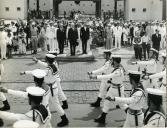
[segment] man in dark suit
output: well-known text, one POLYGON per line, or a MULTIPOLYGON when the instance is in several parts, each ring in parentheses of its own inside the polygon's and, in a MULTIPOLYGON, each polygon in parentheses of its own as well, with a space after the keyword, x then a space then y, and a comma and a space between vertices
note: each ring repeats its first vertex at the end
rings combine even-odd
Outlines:
POLYGON ((89 30, 88 25, 85 23, 83 27, 82 27, 80 31, 80 35, 82 42, 82 48, 83 54, 87 54, 87 42, 89 38, 90 33, 89 30))
MULTIPOLYGON (((161 39, 161 35, 159 34, 159 30, 156 29, 156 33, 152 35, 152 43, 153 41, 152 47, 158 51, 159 52, 160 45, 161 39)), ((159 55, 160 54, 155 52, 152 54, 156 56, 156 60, 158 60, 159 55)))
POLYGON ((66 33, 63 27, 63 24, 61 24, 60 23, 59 28, 57 31, 57 37, 59 48, 60 54, 63 54, 64 50, 64 43, 66 39, 66 33))
POLYGON ((71 56, 75 56, 75 54, 77 43, 78 36, 78 32, 73 22, 71 25, 71 27, 68 32, 68 40, 69 38, 70 46, 71 56))

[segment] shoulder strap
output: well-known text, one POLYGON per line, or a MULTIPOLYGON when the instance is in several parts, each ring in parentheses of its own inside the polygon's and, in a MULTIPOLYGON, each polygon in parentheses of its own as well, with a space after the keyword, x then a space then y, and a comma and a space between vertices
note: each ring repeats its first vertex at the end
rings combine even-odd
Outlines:
MULTIPOLYGON (((144 124, 146 125, 150 119, 152 117, 156 114, 158 114, 164 118, 166 121, 166 118, 164 114, 161 112, 156 111, 149 113, 144 119, 144 124)), ((148 111, 147 110, 147 112, 148 112, 148 111)), ((165 125, 166 127, 166 124, 165 125)))
POLYGON ((142 91, 143 95, 145 96, 144 90, 140 88, 136 88, 133 90, 132 91, 130 95, 131 96, 136 92, 138 91, 142 91))
POLYGON ((49 68, 52 70, 52 74, 56 74, 58 70, 55 64, 51 64, 50 66, 49 64, 49 68))
MULTIPOLYGON (((45 123, 47 120, 49 115, 48 111, 45 106, 41 104, 42 105, 37 106, 39 107, 34 108, 33 112, 35 113, 36 111, 38 115, 39 114, 40 117, 42 122, 45 123)), ((34 118, 35 116, 32 117, 34 118)), ((32 114, 34 115, 36 114, 32 114)))
POLYGON ((112 73, 116 71, 118 69, 120 69, 120 67, 115 68, 112 72, 112 73))

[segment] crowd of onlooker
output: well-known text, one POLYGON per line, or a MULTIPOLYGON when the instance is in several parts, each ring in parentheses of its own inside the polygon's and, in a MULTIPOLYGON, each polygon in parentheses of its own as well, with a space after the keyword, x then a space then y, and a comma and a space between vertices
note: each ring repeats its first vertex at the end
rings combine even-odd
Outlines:
POLYGON ((3 34, 3 38, 1 42, 1 58, 6 60, 5 51, 8 58, 12 56, 12 53, 17 54, 26 54, 28 49, 29 51, 30 49, 32 54, 36 54, 39 47, 43 50, 53 51, 57 51, 58 53, 63 54, 64 52, 64 46, 70 46, 70 51, 71 55, 75 55, 76 51, 79 51, 86 55, 88 50, 90 50, 90 45, 94 44, 97 46, 103 46, 109 50, 113 48, 120 49, 123 47, 129 47, 134 46, 135 55, 136 59, 142 60, 142 55, 144 55, 144 59, 146 59, 146 52, 149 59, 149 49, 152 47, 157 50, 164 49, 166 48, 166 21, 156 21, 138 22, 134 21, 114 20, 110 18, 104 21, 99 18, 87 18, 68 20, 64 18, 60 19, 44 20, 46 19, 40 20, 36 20, 35 18, 25 22, 21 20, 17 20, 17 22, 12 22, 8 24, 1 25, 1 30, 0 34, 3 34), (156 34, 160 39, 155 38, 154 34, 156 34))

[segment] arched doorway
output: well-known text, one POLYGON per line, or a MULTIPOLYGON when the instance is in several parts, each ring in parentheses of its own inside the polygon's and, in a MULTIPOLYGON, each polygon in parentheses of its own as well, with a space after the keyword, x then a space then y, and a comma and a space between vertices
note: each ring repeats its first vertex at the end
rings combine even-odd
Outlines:
POLYGON ((96 17, 100 17, 101 15, 101 0, 53 0, 53 5, 54 13, 55 17, 59 17, 59 6, 62 2, 63 1, 73 1, 77 3, 81 1, 93 1, 91 2, 95 3, 95 9, 94 7, 95 11, 95 15, 96 17))

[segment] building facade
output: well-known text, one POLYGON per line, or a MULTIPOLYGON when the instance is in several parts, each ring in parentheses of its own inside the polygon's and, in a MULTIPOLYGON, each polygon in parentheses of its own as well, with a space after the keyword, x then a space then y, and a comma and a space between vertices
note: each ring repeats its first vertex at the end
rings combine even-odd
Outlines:
POLYGON ((27 0, 0 0, 0 19, 18 19, 18 18, 22 19, 26 19, 27 17, 27 0))
POLYGON ((117 6, 117 12, 119 13, 120 11, 124 12, 125 19, 130 20, 153 20, 157 19, 158 20, 165 19, 167 16, 166 10, 167 6, 166 2, 167 0, 0 0, 0 20, 1 18, 8 19, 15 19, 19 18, 22 19, 26 19, 27 17, 27 11, 30 10, 30 11, 37 10, 37 7, 40 11, 45 12, 49 12, 46 14, 49 14, 51 18, 54 15, 59 16, 57 17, 63 16, 65 10, 67 16, 69 16, 71 10, 79 11, 84 14, 100 16, 105 12, 114 12, 115 6, 115 1, 117 1, 116 8, 117 6))
POLYGON ((150 20, 160 20, 164 19, 163 16, 166 11, 166 7, 162 7, 167 5, 163 2, 166 2, 167 0, 126 0, 126 10, 125 8, 126 15, 126 19, 131 20, 143 20, 141 21, 150 20))

